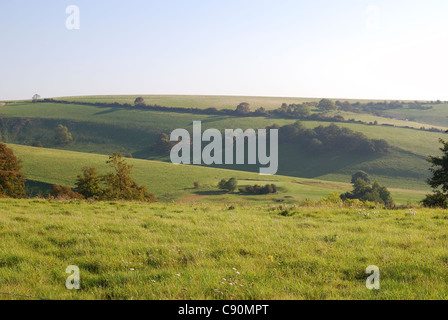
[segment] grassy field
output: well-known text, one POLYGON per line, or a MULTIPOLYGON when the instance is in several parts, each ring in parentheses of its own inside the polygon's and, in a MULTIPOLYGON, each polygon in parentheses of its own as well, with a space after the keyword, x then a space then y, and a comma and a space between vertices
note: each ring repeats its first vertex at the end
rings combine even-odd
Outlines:
POLYGON ((427 110, 419 110, 406 108, 400 109, 389 110, 384 112, 385 115, 396 118, 404 118, 417 122, 431 124, 435 126, 441 126, 445 127, 448 126, 448 104, 432 104, 433 109, 427 110))
MULTIPOLYGON (((419 129, 423 127, 424 128, 429 129, 434 128, 442 130, 448 130, 448 117, 444 122, 443 120, 436 122, 441 125, 431 124, 435 123, 429 119, 425 119, 424 117, 418 120, 428 121, 428 123, 405 120, 396 118, 384 117, 377 116, 369 114, 361 113, 357 113, 341 111, 337 111, 333 112, 330 112, 329 115, 339 115, 343 117, 347 120, 354 119, 357 121, 362 121, 368 123, 372 122, 373 124, 375 121, 379 124, 386 124, 393 125, 399 127, 407 127, 419 129)), ((422 113, 425 111, 419 111, 422 113)))
MULTIPOLYGON (((1 200, 0 231, 2 241, 0 245, 0 292, 52 299, 443 299, 448 298, 447 239, 448 215, 446 211, 417 209, 415 216, 404 210, 390 211, 363 211, 359 209, 306 207, 290 210, 296 214, 289 217, 279 216, 278 211, 266 206, 249 207, 237 206, 231 210, 225 205, 173 205, 112 202, 100 203, 71 202, 50 202, 43 200, 1 200), (65 288, 66 269, 70 264, 80 267, 81 291, 70 291, 65 288), (381 273, 381 290, 367 291, 365 270, 368 265, 377 265, 381 273)), ((1 299, 18 299, 12 295, 1 294, 1 299)))
MULTIPOLYGON (((135 159, 126 160, 134 166, 133 176, 138 183, 147 186, 148 190, 156 194, 163 201, 237 203, 274 203, 279 201, 289 203, 307 199, 318 200, 327 196, 332 192, 343 192, 352 189, 349 183, 332 182, 276 175, 269 177, 262 177, 257 173, 227 170, 207 167, 174 165, 170 163, 135 159), (280 189, 280 193, 276 195, 262 196, 244 196, 237 193, 223 195, 217 191, 217 184, 221 179, 233 177, 238 179, 241 186, 259 184, 275 183, 280 189), (192 184, 196 181, 200 183, 200 189, 194 189, 192 184)), ((23 160, 24 172, 28 179, 47 183, 74 186, 76 177, 84 166, 92 166, 98 168, 100 172, 107 172, 108 168, 105 163, 108 157, 101 155, 14 145, 9 145, 17 156, 23 160)), ((391 188, 392 196, 397 203, 418 202, 424 197, 426 190, 408 190, 391 188)))
MULTIPOLYGON (((265 97, 243 96, 218 96, 196 95, 107 95, 103 96, 87 96, 65 97, 55 99, 70 101, 114 103, 113 102, 133 104, 137 97, 143 97, 146 104, 159 105, 169 107, 200 108, 199 109, 215 108, 218 109, 235 109, 237 105, 243 102, 247 102, 254 108, 263 107, 268 110, 279 108, 284 103, 291 104, 295 104, 307 102, 319 102, 322 98, 278 97, 265 97)), ((354 102, 376 102, 374 100, 333 99, 336 100, 354 102)))
MULTIPOLYGON (((63 149, 68 150, 104 154, 110 154, 115 151, 125 154, 131 153, 137 158, 168 161, 167 157, 151 154, 150 147, 156 140, 160 131, 170 132, 176 128, 190 128, 194 120, 202 121, 203 129, 212 128, 222 129, 229 128, 263 128, 274 123, 281 125, 291 123, 295 120, 275 119, 256 117, 247 118, 224 116, 197 115, 178 113, 171 113, 74 105, 22 103, 0 107, 0 112, 5 122, 15 119, 16 123, 10 124, 11 129, 1 138, 8 143, 31 145, 35 140, 41 140, 46 148, 60 148, 53 143, 53 131, 59 122, 68 126, 75 140, 63 149)), ((332 161, 328 161, 329 155, 314 156, 295 147, 282 147, 279 158, 281 163, 279 174, 306 178, 347 182, 354 170, 364 170, 390 187, 422 190, 427 189, 425 182, 429 175, 428 166, 425 158, 438 152, 438 139, 445 134, 410 129, 344 123, 339 125, 361 132, 373 139, 386 139, 394 148, 392 153, 379 157, 345 156, 331 155, 332 161)), ((310 121, 303 123, 310 128, 328 123, 310 121)), ((242 167, 233 169, 254 171, 253 168, 242 167)))

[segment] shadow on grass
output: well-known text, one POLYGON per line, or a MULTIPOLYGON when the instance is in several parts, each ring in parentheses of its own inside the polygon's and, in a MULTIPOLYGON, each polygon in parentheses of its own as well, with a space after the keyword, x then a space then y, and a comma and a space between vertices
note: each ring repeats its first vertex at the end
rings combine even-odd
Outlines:
POLYGON ((120 110, 120 108, 113 108, 107 107, 109 108, 108 110, 104 110, 96 113, 93 115, 100 115, 112 113, 116 112, 120 110))
POLYGON ((218 196, 222 195, 235 194, 233 193, 228 193, 221 191, 213 190, 209 190, 211 191, 198 191, 193 193, 200 196, 218 196))

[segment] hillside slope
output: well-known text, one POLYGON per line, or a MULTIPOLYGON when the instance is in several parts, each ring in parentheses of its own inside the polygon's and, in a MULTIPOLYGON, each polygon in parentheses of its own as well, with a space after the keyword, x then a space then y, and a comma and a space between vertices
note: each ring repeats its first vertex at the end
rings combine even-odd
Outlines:
MULTIPOLYGON (((285 202, 289 203, 308 198, 318 200, 333 192, 339 193, 350 190, 351 186, 347 183, 342 183, 282 176, 261 176, 255 173, 227 170, 208 167, 175 165, 163 162, 134 159, 127 159, 128 162, 134 166, 133 177, 140 184, 146 185, 148 190, 156 194, 161 201, 182 201, 193 202, 199 199, 203 202, 248 203, 255 201, 261 203, 285 202), (279 194, 266 196, 250 196, 235 194, 223 194, 218 191, 216 186, 220 179, 234 177, 238 179, 241 186, 246 185, 275 183, 279 188, 279 194), (193 182, 199 182, 201 187, 197 189, 193 188, 193 182)), ((15 145, 9 145, 18 157, 23 160, 24 167, 23 171, 30 180, 42 182, 49 184, 59 184, 73 186, 79 173, 84 166, 96 167, 102 172, 107 172, 108 168, 105 163, 108 157, 101 155, 15 145)), ((413 190, 391 189, 395 202, 404 204, 410 201, 420 201, 424 196, 425 191, 413 190)))
MULTIPOLYGON (((110 154, 117 151, 126 155, 130 153, 134 158, 169 161, 166 155, 151 152, 150 148, 156 141, 160 132, 170 132, 177 128, 191 129, 192 121, 202 121, 203 129, 214 128, 222 130, 228 128, 264 128, 275 123, 280 125, 291 124, 296 120, 274 118, 222 116, 126 109, 114 107, 103 107, 79 105, 68 105, 52 103, 20 103, 0 107, 0 127, 3 141, 15 144, 31 145, 38 140, 47 148, 62 148, 54 144, 54 128, 59 124, 67 125, 75 140, 61 149, 102 154, 110 154)), ((378 126, 353 123, 339 123, 337 124, 365 134, 370 139, 384 139, 393 146, 392 153, 380 155, 359 156, 331 154, 313 155, 295 146, 281 145, 279 159, 280 165, 278 173, 282 175, 347 182, 355 170, 364 170, 381 182, 391 187, 421 190, 428 190, 425 181, 429 176, 428 163, 424 160, 427 156, 438 152, 438 141, 444 134, 440 132, 431 132, 405 128, 378 126)), ((307 121, 303 124, 310 129, 320 125, 328 126, 328 122, 307 121)), ((258 166, 233 166, 229 169, 249 171, 258 170, 258 166)))

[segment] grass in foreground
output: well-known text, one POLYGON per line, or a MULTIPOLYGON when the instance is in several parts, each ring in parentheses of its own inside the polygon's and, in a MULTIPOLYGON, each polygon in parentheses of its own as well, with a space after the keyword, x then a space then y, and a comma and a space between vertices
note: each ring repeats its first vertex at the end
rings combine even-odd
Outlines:
MULTIPOLYGON (((382 210, 378 212, 339 208, 299 208, 293 217, 283 217, 266 206, 229 208, 224 205, 196 205, 189 207, 178 205, 108 202, 104 203, 68 202, 50 202, 42 200, 0 200, 0 232, 2 240, 0 244, 0 291, 52 299, 446 299, 448 295, 448 269, 447 238, 448 212, 440 210, 417 209, 416 216, 402 210, 392 211, 382 210), (365 285, 365 268, 370 265, 379 266, 381 273, 381 291, 368 291, 365 285), (81 270, 81 291, 70 291, 65 288, 66 268, 70 265, 77 265, 81 270)), ((1 299, 15 299, 8 295, 0 295, 1 299)))

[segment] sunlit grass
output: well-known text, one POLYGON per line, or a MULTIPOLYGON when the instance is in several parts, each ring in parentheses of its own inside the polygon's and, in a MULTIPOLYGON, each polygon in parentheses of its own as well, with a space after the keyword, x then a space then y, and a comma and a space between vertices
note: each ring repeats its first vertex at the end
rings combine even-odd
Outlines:
MULTIPOLYGON (((297 208, 293 217, 284 217, 266 206, 248 207, 204 204, 191 206, 112 202, 103 203, 69 202, 50 202, 43 200, 0 200, 0 292, 55 299, 446 299, 448 295, 447 238, 448 212, 440 210, 417 209, 415 216, 408 211, 368 210, 337 208, 297 208), (65 288, 66 267, 74 264, 81 269, 81 291, 70 291, 65 288), (381 273, 381 291, 367 291, 365 268, 370 265, 379 266, 381 273)), ((7 295, 0 295, 4 299, 15 298, 7 295)))

